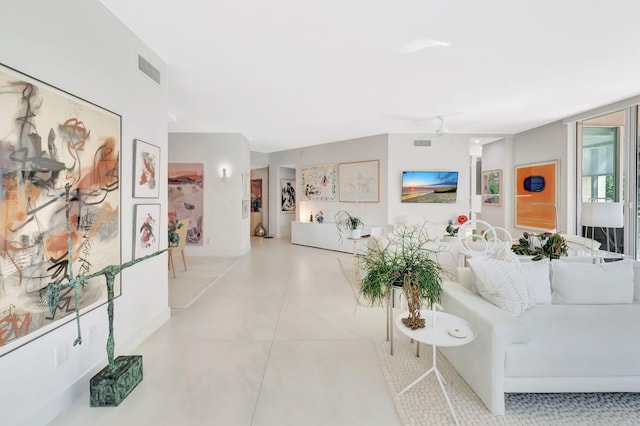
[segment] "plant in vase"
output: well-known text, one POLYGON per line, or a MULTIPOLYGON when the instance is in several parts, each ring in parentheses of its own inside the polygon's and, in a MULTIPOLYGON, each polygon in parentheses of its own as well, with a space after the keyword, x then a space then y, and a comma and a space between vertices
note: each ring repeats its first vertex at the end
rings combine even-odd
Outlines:
POLYGON ((182 228, 183 225, 184 224, 173 220, 169 222, 168 229, 168 245, 171 249, 171 247, 178 247, 180 238, 177 230, 182 228))
POLYGON ((339 210, 334 216, 334 221, 336 224, 340 241, 342 240, 342 233, 350 233, 350 237, 355 239, 360 238, 361 234, 361 229, 364 225, 361 219, 356 216, 352 215, 345 210, 339 210))
POLYGON ((511 249, 516 255, 533 256, 532 260, 537 261, 545 258, 554 259, 558 259, 562 256, 568 256, 568 247, 566 243, 566 239, 557 233, 551 233, 547 232, 536 236, 524 231, 523 238, 518 239, 518 243, 512 245, 511 249), (534 244, 532 240, 539 239, 540 244, 534 244))
POLYGON ((409 318, 403 318, 403 322, 406 326, 414 329, 424 327, 424 321, 420 314, 421 307, 425 304, 430 305, 435 302, 440 302, 442 291, 442 277, 446 273, 436 259, 437 251, 429 248, 429 241, 424 230, 424 226, 416 225, 407 225, 386 237, 387 241, 374 240, 375 247, 371 247, 365 252, 357 255, 358 266, 362 275, 360 295, 372 305, 378 305, 388 298, 393 286, 402 286, 407 299, 409 318))

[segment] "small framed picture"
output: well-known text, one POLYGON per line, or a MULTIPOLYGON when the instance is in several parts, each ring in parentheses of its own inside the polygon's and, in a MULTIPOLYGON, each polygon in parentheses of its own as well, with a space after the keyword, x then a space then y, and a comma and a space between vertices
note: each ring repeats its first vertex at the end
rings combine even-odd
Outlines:
POLYGON ((134 241, 134 260, 154 253, 159 250, 160 234, 160 214, 161 204, 135 204, 134 241))
POLYGON ((502 189, 502 169, 496 169, 494 170, 487 170, 482 172, 483 179, 482 184, 482 203, 485 205, 491 205, 500 206, 502 203, 501 197, 502 189))
POLYGON ((247 199, 243 199, 242 202, 242 218, 248 218, 249 216, 249 200, 247 199))
POLYGON ((141 140, 135 139, 134 172, 133 187, 133 197, 138 198, 159 198, 159 181, 158 183, 160 160, 160 148, 154 145, 148 143, 141 140))

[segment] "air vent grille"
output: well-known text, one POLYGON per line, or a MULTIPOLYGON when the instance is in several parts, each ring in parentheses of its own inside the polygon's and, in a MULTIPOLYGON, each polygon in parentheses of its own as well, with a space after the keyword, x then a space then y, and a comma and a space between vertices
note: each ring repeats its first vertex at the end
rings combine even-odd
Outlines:
POLYGON ((138 64, 139 70, 149 77, 154 81, 159 84, 161 84, 161 78, 160 71, 156 68, 142 56, 138 54, 138 64))
POLYGON ((431 146, 431 140, 414 140, 414 147, 427 147, 431 146))

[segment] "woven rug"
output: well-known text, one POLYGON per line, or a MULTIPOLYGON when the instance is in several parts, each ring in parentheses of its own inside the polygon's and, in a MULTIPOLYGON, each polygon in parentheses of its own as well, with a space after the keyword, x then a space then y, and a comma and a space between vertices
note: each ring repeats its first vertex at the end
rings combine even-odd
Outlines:
POLYGON ((171 270, 169 270, 169 280, 168 303, 171 308, 187 308, 211 285, 232 267, 239 259, 238 257, 186 257, 187 270, 185 272, 180 255, 174 255, 174 261, 176 272, 176 278, 173 278, 171 270))
MULTIPOLYGON (((445 357, 437 353, 437 366, 447 383, 446 389, 461 425, 640 425, 640 393, 567 393, 545 394, 507 394, 506 403, 506 416, 493 416, 466 383, 457 373, 445 357)), ((385 341, 376 341, 375 345, 389 389, 393 397, 396 408, 404 425, 446 425, 455 424, 452 415, 435 376, 432 373, 400 397, 398 393, 414 380, 429 369, 432 364, 432 347, 424 344, 420 346, 420 358, 415 357, 415 344, 404 338, 396 338, 393 357, 389 352, 389 343, 385 341)))

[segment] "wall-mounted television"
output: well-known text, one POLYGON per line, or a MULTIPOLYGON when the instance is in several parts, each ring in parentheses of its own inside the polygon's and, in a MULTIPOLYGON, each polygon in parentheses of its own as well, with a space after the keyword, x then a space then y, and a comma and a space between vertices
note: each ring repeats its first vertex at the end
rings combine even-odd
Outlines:
POLYGON ((402 177, 402 190, 401 203, 456 203, 458 180, 458 171, 404 171, 402 177))

